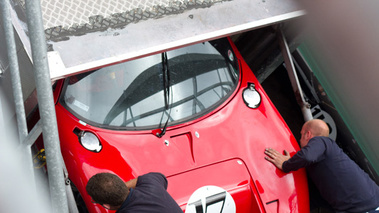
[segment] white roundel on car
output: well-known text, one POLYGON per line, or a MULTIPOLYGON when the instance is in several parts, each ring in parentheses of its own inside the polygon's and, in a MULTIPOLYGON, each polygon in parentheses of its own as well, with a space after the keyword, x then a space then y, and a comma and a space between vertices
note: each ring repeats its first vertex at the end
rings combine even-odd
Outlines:
POLYGON ((195 191, 191 196, 187 204, 185 213, 236 213, 236 207, 235 202, 231 195, 225 190, 219 187, 215 186, 203 186, 195 191))

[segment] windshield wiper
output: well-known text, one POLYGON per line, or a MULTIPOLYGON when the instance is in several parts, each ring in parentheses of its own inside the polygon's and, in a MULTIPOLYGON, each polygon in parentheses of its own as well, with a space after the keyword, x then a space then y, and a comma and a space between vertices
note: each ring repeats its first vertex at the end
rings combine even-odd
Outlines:
POLYGON ((169 106, 170 88, 170 75, 168 67, 167 53, 165 52, 163 53, 162 54, 162 64, 163 80, 164 92, 165 106, 166 110, 167 110, 169 106))
MULTIPOLYGON (((170 105, 169 103, 170 95, 170 74, 169 70, 168 65, 167 53, 165 52, 161 54, 162 60, 162 65, 163 79, 164 97, 165 105, 165 109, 168 110, 170 105)), ((156 136, 160 138, 165 134, 168 123, 170 116, 171 110, 171 106, 170 109, 167 115, 167 119, 160 133, 156 133, 156 136)), ((162 115, 163 116, 164 112, 162 115)))

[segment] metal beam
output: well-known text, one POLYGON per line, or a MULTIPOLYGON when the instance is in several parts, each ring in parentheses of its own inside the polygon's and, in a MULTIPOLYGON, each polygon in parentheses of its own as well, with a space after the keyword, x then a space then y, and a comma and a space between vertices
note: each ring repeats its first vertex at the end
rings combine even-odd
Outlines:
POLYGON ((10 16, 10 5, 8 0, 3 0, 5 1, 1 1, 1 14, 4 16, 2 17, 4 24, 4 29, 5 35, 6 45, 10 67, 12 87, 13 94, 15 103, 17 122, 19 134, 19 142, 23 141, 26 137, 28 133, 26 123, 26 118, 22 90, 18 63, 16 46, 14 32, 10 16))
POLYGON ((313 117, 310 109, 310 105, 304 98, 304 97, 296 72, 291 53, 288 46, 286 39, 284 35, 281 27, 279 26, 278 30, 278 34, 277 34, 282 53, 286 67, 292 87, 293 91, 294 91, 297 102, 300 107, 303 114, 304 120, 307 121, 311 120, 313 117))
POLYGON ((36 86, 39 104, 40 113, 42 124, 43 134, 47 163, 50 193, 52 202, 52 211, 62 213, 68 212, 68 206, 63 173, 61 156, 55 111, 51 84, 47 59, 46 39, 44 33, 40 4, 40 0, 34 0, 32 1, 26 1, 26 10, 29 33, 30 37, 33 62, 33 68, 36 82, 36 86))
MULTIPOLYGON (((16 116, 17 121, 18 139, 19 144, 22 148, 23 156, 27 171, 26 171, 28 176, 31 180, 31 182, 35 183, 34 174, 34 170, 32 160, 32 155, 31 151, 30 146, 26 146, 22 143, 28 135, 28 131, 27 127, 25 109, 22 90, 21 83, 20 73, 18 63, 17 52, 16 48, 15 37, 10 14, 11 8, 8 0, 1 0, 0 5, 4 29, 6 43, 6 47, 8 58, 11 77, 12 88, 15 106, 16 116)), ((36 189, 34 186, 34 190, 36 189)))

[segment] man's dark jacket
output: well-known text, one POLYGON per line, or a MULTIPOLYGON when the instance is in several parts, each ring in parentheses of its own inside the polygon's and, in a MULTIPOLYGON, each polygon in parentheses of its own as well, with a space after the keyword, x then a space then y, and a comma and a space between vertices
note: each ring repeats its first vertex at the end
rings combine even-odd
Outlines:
POLYGON ((167 180, 163 174, 159 173, 149 173, 138 177, 137 182, 135 189, 131 189, 128 196, 122 205, 117 211, 116 213, 175 213, 183 213, 183 212, 176 202, 169 194, 166 190, 168 185, 167 180))
POLYGON ((282 167, 284 172, 288 172, 298 170, 299 168, 306 167, 308 174, 320 192, 321 196, 338 212, 363 212, 374 209, 379 206, 379 187, 360 167, 345 154, 333 140, 327 137, 313 137, 301 150, 288 160, 283 163, 282 167))

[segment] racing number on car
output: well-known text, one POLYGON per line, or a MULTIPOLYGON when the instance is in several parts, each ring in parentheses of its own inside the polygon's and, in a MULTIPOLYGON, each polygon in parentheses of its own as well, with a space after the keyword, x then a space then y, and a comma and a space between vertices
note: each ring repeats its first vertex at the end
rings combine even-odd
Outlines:
POLYGON ((220 203, 222 204, 219 212, 221 213, 224 211, 222 211, 224 206, 226 195, 226 190, 225 192, 217 193, 219 194, 212 195, 206 198, 205 211, 203 209, 202 200, 199 200, 193 203, 188 204, 191 205, 195 205, 196 211, 196 213, 204 213, 208 213, 208 206, 212 206, 211 205, 220 203))
POLYGON ((188 202, 186 209, 186 213, 235 213, 236 211, 235 203, 233 199, 229 193, 223 189, 219 187, 215 186, 205 186, 196 190, 191 196, 188 202))

